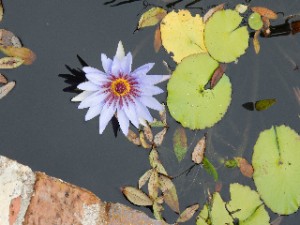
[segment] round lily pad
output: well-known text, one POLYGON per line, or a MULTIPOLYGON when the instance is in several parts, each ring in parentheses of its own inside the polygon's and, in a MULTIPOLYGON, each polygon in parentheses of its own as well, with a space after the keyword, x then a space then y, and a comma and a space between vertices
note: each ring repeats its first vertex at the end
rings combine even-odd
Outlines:
POLYGON ((266 205, 274 212, 280 214, 285 215, 293 213, 299 208, 300 204, 300 136, 292 129, 283 125, 281 126, 273 126, 271 129, 261 132, 255 145, 252 161, 254 169, 253 178, 258 191, 266 205))
POLYGON ((226 112, 231 100, 231 94, 232 90, 229 78, 224 74, 217 85, 212 89, 205 89, 205 86, 210 79, 214 71, 218 67, 218 63, 207 54, 202 53, 200 54, 192 55, 185 58, 178 64, 169 81, 167 86, 168 94, 167 103, 171 114, 173 118, 181 123, 185 127, 192 129, 203 129, 207 127, 211 127, 220 120, 226 112))
POLYGON ((221 10, 214 13, 211 18, 207 22, 205 27, 204 36, 205 44, 208 51, 211 56, 215 59, 220 62, 224 62, 228 63, 234 61, 244 53, 248 46, 249 34, 246 26, 240 27, 239 26, 242 20, 242 18, 237 11, 231 10, 221 10))
POLYGON ((253 13, 249 16, 248 23, 251 29, 256 30, 257 30, 261 29, 263 25, 263 21, 262 20, 260 14, 259 14, 255 12, 253 13))
POLYGON ((178 13, 174 11, 167 14, 162 21, 160 27, 161 34, 162 44, 168 53, 173 53, 173 57, 174 61, 178 63, 185 57, 192 54, 207 52, 204 43, 203 36, 204 24, 202 18, 197 14, 194 18, 188 10, 180 10, 178 13))

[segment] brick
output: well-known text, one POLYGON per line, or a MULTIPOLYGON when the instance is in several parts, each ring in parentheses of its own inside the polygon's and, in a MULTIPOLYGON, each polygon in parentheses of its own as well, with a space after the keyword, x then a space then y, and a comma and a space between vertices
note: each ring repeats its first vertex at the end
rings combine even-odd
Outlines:
POLYGON ((34 186, 34 193, 27 211, 25 217, 24 225, 41 225, 45 224, 66 225, 68 224, 77 225, 83 224, 96 225, 100 224, 100 211, 104 203, 92 193, 86 190, 64 182, 58 179, 48 176, 44 173, 36 172, 36 182, 34 186))
POLYGON ((0 225, 21 225, 23 221, 24 216, 30 201, 31 196, 33 191, 33 187, 35 180, 35 175, 29 167, 20 164, 14 161, 0 155, 0 219, 0 225))

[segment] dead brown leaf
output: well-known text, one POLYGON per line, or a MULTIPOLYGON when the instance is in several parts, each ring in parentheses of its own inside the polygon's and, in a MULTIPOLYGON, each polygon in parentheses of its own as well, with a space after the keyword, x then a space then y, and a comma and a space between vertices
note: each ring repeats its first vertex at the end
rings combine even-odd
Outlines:
POLYGON ((154 143, 156 147, 157 145, 157 147, 161 145, 164 139, 164 137, 167 131, 167 128, 163 128, 163 130, 156 134, 154 138, 154 143))
POLYGON ((195 213, 199 208, 199 204, 195 204, 185 209, 180 215, 176 222, 178 223, 182 223, 187 221, 191 219, 195 213))
POLYGON ((6 84, 8 82, 6 77, 0 73, 0 84, 6 84))
POLYGON ((139 131, 139 136, 142 147, 147 149, 151 147, 151 146, 147 141, 145 135, 143 131, 139 131))
POLYGON ((206 135, 204 135, 198 142, 195 147, 192 153, 192 161, 196 163, 196 164, 200 164, 203 160, 205 152, 206 146, 206 135))
POLYGON ((150 128, 147 124, 147 126, 144 126, 143 129, 144 134, 147 140, 151 143, 153 143, 153 134, 151 128, 151 126, 150 128))
POLYGON ((260 44, 258 39, 260 32, 260 30, 257 30, 254 35, 253 40, 254 49, 256 54, 258 54, 260 50, 260 44))
POLYGON ((4 12, 2 0, 0 0, 0 21, 4 20, 3 19, 3 16, 4 12))
POLYGON ((141 206, 149 206, 153 204, 152 200, 143 192, 140 190, 134 187, 127 186, 122 189, 122 192, 129 201, 136 205, 141 206))
POLYGON ((24 63, 24 60, 18 57, 4 57, 0 59, 0 69, 12 69, 16 68, 20 66, 24 63))
POLYGON ((127 139, 134 144, 138 146, 142 145, 141 144, 141 142, 137 134, 131 130, 129 129, 127 136, 127 139))
POLYGON ((247 177, 252 178, 254 171, 254 170, 251 164, 245 159, 241 157, 235 157, 235 159, 238 163, 238 165, 242 174, 247 177))
POLYGON ((223 3, 224 4, 220 4, 216 6, 215 7, 210 9, 203 17, 203 20, 205 24, 209 18, 216 12, 225 8, 224 7, 225 4, 223 3))
POLYGON ((154 38, 154 49, 156 53, 158 52, 162 45, 161 35, 160 28, 159 26, 158 26, 155 31, 154 38))
POLYGON ((213 89, 222 77, 225 72, 227 65, 228 64, 220 63, 219 66, 214 72, 210 82, 210 88, 213 89))
POLYGON ((149 197, 154 200, 158 197, 158 190, 159 186, 158 173, 156 169, 151 170, 153 171, 151 175, 148 183, 148 187, 149 197))
POLYGON ((251 7, 251 9, 253 12, 257 12, 259 14, 263 17, 265 17, 269 19, 277 19, 278 17, 278 15, 273 11, 267 8, 263 7, 251 7))
POLYGON ((3 47, 11 46, 18 47, 16 48, 22 47, 22 45, 19 39, 11 32, 4 29, 0 29, 0 45, 5 46, 3 47))
POLYGON ((24 47, 20 47, 8 46, 6 47, 0 47, 0 49, 5 55, 10 56, 21 58, 24 62, 25 65, 29 65, 33 63, 35 61, 36 57, 35 53, 30 50, 30 49, 24 47))
POLYGON ((168 175, 165 169, 159 159, 159 157, 158 153, 156 149, 152 149, 149 155, 149 158, 150 164, 152 168, 156 168, 157 172, 159 173, 167 176, 168 175))
POLYGON ((5 85, 1 87, 0 88, 0 99, 1 99, 7 95, 15 86, 15 81, 12 81, 10 82, 5 85))
POLYGON ((159 182, 160 188, 163 193, 163 197, 165 202, 174 212, 179 213, 179 203, 177 194, 175 186, 172 181, 171 179, 166 176, 162 175, 160 175, 159 178, 159 182))
POLYGON ((151 175, 153 170, 151 169, 147 171, 140 177, 140 178, 138 182, 138 188, 141 189, 146 183, 149 179, 151 175))

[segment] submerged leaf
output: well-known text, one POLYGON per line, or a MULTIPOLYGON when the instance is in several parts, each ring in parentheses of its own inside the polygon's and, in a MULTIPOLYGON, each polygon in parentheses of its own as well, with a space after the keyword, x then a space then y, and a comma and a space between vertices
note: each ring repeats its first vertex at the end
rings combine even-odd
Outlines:
POLYGON ((140 178, 138 182, 138 188, 141 189, 146 183, 149 179, 151 175, 153 170, 151 169, 147 171, 140 177, 140 178))
POLYGON ((262 111, 267 109, 276 103, 276 99, 263 99, 265 100, 260 100, 255 102, 255 109, 258 111, 262 111))
POLYGON ((195 213, 199 208, 199 204, 195 204, 185 209, 180 215, 176 222, 177 223, 182 223, 187 221, 191 219, 195 213))
POLYGON ((158 52, 161 47, 162 44, 161 37, 160 27, 157 27, 156 31, 155 29, 154 40, 154 48, 155 52, 158 52))
POLYGON ((211 127, 220 120, 226 112, 231 100, 231 84, 229 78, 225 75, 223 75, 218 84, 212 89, 205 89, 206 84, 207 84, 216 68, 218 67, 218 63, 207 54, 198 54, 189 56, 182 60, 182 63, 178 64, 169 81, 167 86, 168 94, 167 102, 170 113, 174 119, 181 123, 183 127, 187 127, 191 129, 203 129, 207 127, 211 127))
POLYGON ((163 197, 165 202, 174 212, 179 213, 179 203, 177 195, 176 189, 171 179, 166 176, 160 174, 159 179, 160 188, 163 193, 163 197))
POLYGON ((24 62, 25 65, 29 65, 33 63, 36 58, 36 56, 34 52, 33 52, 29 49, 24 47, 20 47, 8 46, 6 47, 0 47, 0 50, 5 54, 8 56, 11 56, 20 58, 25 61, 24 62))
POLYGON ((255 12, 251 14, 248 19, 248 23, 251 29, 256 30, 260 30, 263 26, 263 22, 261 17, 260 14, 259 14, 255 12))
POLYGON ((1 99, 7 95, 15 86, 16 82, 15 84, 15 81, 10 81, 12 82, 9 82, 3 86, 1 87, 0 88, 0 99, 1 99))
POLYGON ((300 137, 296 132, 289 127, 283 125, 281 126, 275 126, 270 129, 261 132, 255 145, 253 154, 252 163, 254 170, 253 178, 258 191, 265 204, 274 212, 283 215, 287 215, 296 212, 300 205, 300 163, 300 137))
POLYGON ((206 170, 208 174, 212 175, 215 181, 219 180, 218 179, 218 174, 216 169, 215 168, 206 157, 204 157, 202 162, 203 164, 204 169, 206 170))
POLYGON ((0 20, 1 22, 3 18, 3 14, 4 12, 2 0, 0 0, 0 20))
POLYGON ((260 44, 258 39, 260 32, 260 30, 257 30, 254 35, 253 40, 254 49, 256 54, 258 54, 260 51, 260 44))
POLYGON ((198 142, 195 147, 192 153, 192 161, 196 163, 196 164, 200 164, 203 160, 206 148, 206 135, 204 135, 198 142))
POLYGON ((122 191, 126 198, 132 203, 139 206, 149 206, 153 204, 152 200, 143 192, 140 190, 133 187, 128 187, 130 186, 122 188, 122 191))
POLYGON ((238 162, 234 159, 230 159, 232 160, 227 160, 225 163, 225 167, 230 168, 234 168, 238 167, 238 162))
POLYGON ((185 130, 182 126, 178 126, 174 133, 173 138, 173 145, 174 151, 178 161, 179 162, 183 160, 186 154, 187 150, 187 137, 185 131, 185 130))
POLYGON ((141 15, 141 17, 139 21, 138 28, 139 29, 150 26, 153 26, 159 23, 167 14, 166 10, 162 9, 164 8, 157 7, 153 7, 141 15))
POLYGON ((264 17, 268 18, 269 19, 277 19, 278 17, 278 15, 273 11, 267 8, 263 7, 251 7, 251 9, 252 11, 257 13, 264 17))
POLYGON ((24 60, 18 57, 4 57, 0 59, 0 69, 12 69, 16 68, 20 66, 24 63, 24 60))
POLYGON ((212 17, 208 20, 205 27, 204 36, 205 44, 208 51, 211 56, 218 61, 227 63, 235 61, 239 57, 244 54, 248 46, 249 34, 246 26, 240 27, 239 26, 242 20, 242 18, 239 13, 233 10, 221 10, 214 13, 212 17))
POLYGON ((164 47, 168 53, 173 53, 173 57, 174 61, 178 63, 185 57, 193 54, 206 52, 206 48, 204 44, 203 36, 204 24, 202 18, 197 14, 194 18, 188 10, 181 10, 177 13, 173 11, 167 14, 167 15, 162 21, 160 26, 162 43, 164 47))

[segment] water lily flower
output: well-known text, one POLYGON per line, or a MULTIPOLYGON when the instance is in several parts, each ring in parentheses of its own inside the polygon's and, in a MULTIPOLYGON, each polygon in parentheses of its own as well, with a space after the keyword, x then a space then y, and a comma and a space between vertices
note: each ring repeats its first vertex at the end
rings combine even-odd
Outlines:
POLYGON ((122 132, 126 135, 128 134, 129 126, 129 121, 137 128, 146 121, 152 122, 153 118, 148 109, 149 108, 159 111, 163 110, 163 106, 152 96, 163 93, 162 89, 154 85, 169 79, 170 75, 147 75, 154 65, 154 63, 149 63, 139 67, 131 72, 132 56, 130 52, 125 56, 125 52, 121 41, 120 41, 115 55, 113 59, 108 58, 105 54, 101 54, 102 67, 104 71, 102 71, 92 67, 83 67, 83 70, 88 81, 79 84, 77 88, 83 90, 83 92, 73 98, 72 101, 77 102, 81 102, 78 107, 80 109, 89 108, 85 116, 85 120, 87 121, 99 115, 99 133, 102 134, 108 123, 115 114, 117 118, 122 132))

